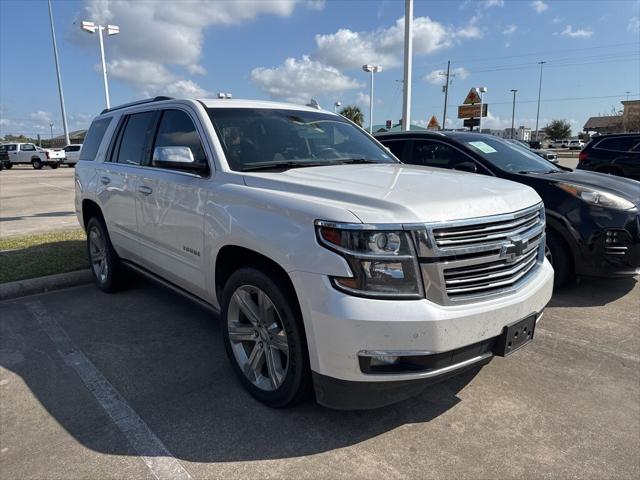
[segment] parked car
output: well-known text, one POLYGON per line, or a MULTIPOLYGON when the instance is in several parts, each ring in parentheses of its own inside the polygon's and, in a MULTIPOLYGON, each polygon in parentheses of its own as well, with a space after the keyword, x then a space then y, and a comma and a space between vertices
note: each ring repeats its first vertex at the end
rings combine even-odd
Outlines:
POLYGON ((314 390, 318 403, 335 408, 360 409, 383 406, 418 393, 429 383, 489 361, 493 355, 506 355, 532 339, 536 323, 552 294, 553 270, 544 255, 544 212, 539 196, 529 187, 493 178, 401 165, 381 144, 343 116, 310 107, 250 100, 174 100, 162 97, 106 110, 91 123, 75 170, 76 208, 80 224, 86 229, 91 269, 98 287, 108 293, 124 286, 123 267, 134 269, 221 313, 224 346, 243 387, 265 404, 276 407, 289 405, 314 390))
POLYGON ((552 140, 549 144, 549 148, 559 149, 560 148, 568 148, 569 144, 569 140, 567 139, 564 139, 560 140, 552 140))
POLYGON ((587 170, 640 180, 640 134, 637 133, 633 134, 613 134, 594 137, 579 154, 579 162, 577 168, 581 170, 587 170))
POLYGON ((59 158, 51 158, 51 153, 38 147, 32 143, 8 143, 0 146, 0 158, 4 163, 5 168, 10 169, 16 164, 31 164, 34 169, 40 169, 46 165, 54 169, 58 167, 60 162, 59 158))
POLYGON ((557 165, 558 161, 557 154, 549 150, 537 149, 530 147, 528 143, 519 140, 513 139, 507 139, 505 140, 515 145, 521 146, 523 148, 534 153, 542 158, 551 162, 557 165))
POLYGON ((47 157, 50 162, 57 161, 58 166, 64 163, 66 156, 66 152, 62 149, 53 149, 47 148, 45 149, 39 149, 40 151, 44 151, 47 157))
POLYGON ((376 137, 405 163, 474 172, 519 182, 534 188, 544 201, 547 219, 547 255, 554 268, 557 286, 562 286, 576 275, 614 277, 640 274, 640 185, 635 181, 578 171, 554 165, 525 150, 493 136, 470 133, 449 132, 435 133, 411 132, 394 134, 381 134, 376 137))
POLYGON ((69 144, 63 148, 65 154, 65 158, 62 163, 70 167, 74 167, 77 162, 78 161, 82 144, 69 144))
POLYGON ((583 140, 569 140, 567 147, 570 150, 581 150, 583 149, 585 145, 583 140))

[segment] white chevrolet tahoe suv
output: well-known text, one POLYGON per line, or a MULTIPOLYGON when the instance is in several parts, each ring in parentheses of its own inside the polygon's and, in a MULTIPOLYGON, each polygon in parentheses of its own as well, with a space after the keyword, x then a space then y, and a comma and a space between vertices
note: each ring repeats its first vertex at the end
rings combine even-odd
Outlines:
POLYGON ((315 391, 317 402, 333 408, 362 409, 383 406, 419 393, 427 384, 511 353, 532 339, 535 326, 552 294, 553 271, 544 255, 545 219, 540 197, 529 187, 485 176, 400 164, 381 144, 342 116, 313 108, 270 102, 233 100, 177 100, 159 97, 103 111, 91 124, 75 172, 77 215, 86 230, 91 267, 98 287, 109 293, 121 287, 128 268, 133 269, 221 313, 224 347, 241 382, 252 395, 268 405, 282 408, 315 391))

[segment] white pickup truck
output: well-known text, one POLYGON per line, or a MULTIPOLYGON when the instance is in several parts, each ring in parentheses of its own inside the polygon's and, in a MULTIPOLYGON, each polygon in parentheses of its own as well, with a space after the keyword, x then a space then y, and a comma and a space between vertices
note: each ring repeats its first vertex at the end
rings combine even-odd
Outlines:
POLYGON ((415 395, 436 380, 488 363, 494 355, 506 356, 531 341, 553 287, 553 269, 545 258, 545 213, 540 197, 528 186, 487 176, 401 164, 387 149, 352 122, 332 112, 290 104, 241 100, 175 100, 162 97, 105 110, 91 124, 75 169, 76 205, 79 222, 86 230, 91 269, 98 287, 108 293, 124 286, 127 267, 145 275, 219 313, 221 340, 239 380, 254 397, 274 408, 289 405, 314 392, 318 403, 334 408, 364 409, 382 406, 415 395))
POLYGON ((8 143, 0 146, 0 161, 4 162, 4 168, 10 169, 16 164, 31 164, 34 169, 40 169, 44 166, 48 166, 54 169, 58 167, 65 157, 64 151, 56 151, 48 149, 43 149, 32 143, 8 143))
POLYGON ((65 157, 61 163, 70 167, 74 167, 77 162, 78 161, 82 144, 70 144, 61 149, 64 153, 65 157))

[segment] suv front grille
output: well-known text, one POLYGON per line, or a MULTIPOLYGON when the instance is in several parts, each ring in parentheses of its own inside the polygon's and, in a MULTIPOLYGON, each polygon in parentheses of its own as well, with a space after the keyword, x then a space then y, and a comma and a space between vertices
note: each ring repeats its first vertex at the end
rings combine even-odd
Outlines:
POLYGON ((427 229, 415 232, 426 295, 430 300, 445 305, 476 301, 481 297, 491 297, 511 292, 520 288, 544 260, 545 218, 542 204, 511 214, 438 224, 426 225, 427 229))

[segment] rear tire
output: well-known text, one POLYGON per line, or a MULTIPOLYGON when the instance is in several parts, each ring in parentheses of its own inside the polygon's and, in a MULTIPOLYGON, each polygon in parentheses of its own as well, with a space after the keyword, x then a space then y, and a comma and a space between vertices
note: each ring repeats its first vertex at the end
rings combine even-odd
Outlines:
POLYGON ((37 170, 38 170, 42 169, 43 165, 43 163, 41 160, 37 159, 33 159, 31 163, 32 163, 32 167, 37 170))
POLYGON ((57 169, 59 165, 60 164, 55 163, 53 164, 49 164, 50 168, 53 169, 57 169))
POLYGON ((12 169, 13 165, 14 164, 9 163, 8 164, 4 164, 4 168, 6 168, 8 170, 12 169))
POLYGON ((97 287, 107 293, 111 293, 121 289, 124 284, 123 271, 123 267, 118 256, 111 243, 106 226, 102 218, 95 216, 89 220, 87 227, 87 245, 90 268, 97 287))
POLYGON ((239 379, 252 396, 270 407, 281 408, 295 404, 307 396, 311 390, 311 375, 301 315, 295 294, 286 287, 286 281, 281 281, 277 272, 250 267, 244 267, 234 272, 224 286, 221 304, 222 310, 223 336, 226 352, 239 379))
POLYGON ((553 230, 547 229, 546 236, 546 244, 545 255, 552 265, 554 269, 554 289, 560 289, 567 285, 572 279, 574 275, 573 268, 573 262, 570 251, 563 239, 553 230))

